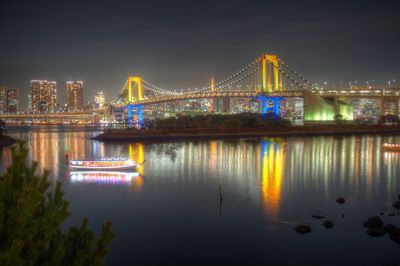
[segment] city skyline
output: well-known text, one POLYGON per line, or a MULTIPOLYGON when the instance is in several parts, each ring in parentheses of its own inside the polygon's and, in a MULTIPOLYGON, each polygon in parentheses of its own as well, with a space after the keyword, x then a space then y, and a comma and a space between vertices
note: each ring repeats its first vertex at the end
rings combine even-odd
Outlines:
MULTIPOLYGON (((400 82, 396 79, 391 79, 379 82, 374 80, 360 81, 355 80, 353 81, 349 81, 329 82, 325 81, 320 83, 315 83, 315 88, 326 89, 348 89, 356 87, 363 88, 371 88, 369 89, 378 88, 400 88, 400 82)), ((59 106, 70 106, 68 96, 68 82, 80 82, 84 83, 84 81, 76 81, 66 80, 65 83, 67 87, 63 88, 62 92, 58 92, 56 89, 56 104, 59 106)), ((26 99, 22 98, 18 93, 18 111, 22 112, 29 111, 31 107, 31 92, 29 91, 26 99)), ((83 99, 91 99, 87 101, 83 100, 83 104, 92 103, 96 103, 96 96, 100 93, 105 93, 101 90, 99 90, 89 94, 85 88, 82 92, 83 94, 83 99)), ((15 90, 19 91, 19 88, 13 88, 3 85, 0 86, 0 87, 9 90, 15 90)), ((109 102, 117 99, 117 97, 113 98, 115 99, 110 99, 109 102)), ((29 82, 40 80, 35 79, 29 82)), ((52 81, 58 84, 60 82, 52 81)), ((86 82, 84 87, 86 88, 86 82)))
MULTIPOLYGON (((15 41, 1 43, 0 84, 12 88, 19 88, 23 94, 29 90, 29 80, 39 78, 62 82, 68 80, 84 80, 87 85, 85 96, 91 98, 99 90, 105 91, 114 100, 127 75, 139 75, 156 82, 160 86, 170 89, 178 88, 201 87, 207 84, 211 76, 221 79, 235 71, 237 67, 265 51, 279 54, 311 81, 319 83, 326 81, 333 83, 356 81, 363 82, 375 80, 381 84, 393 79, 398 81, 400 71, 396 63, 400 58, 396 52, 400 27, 396 16, 400 9, 397 1, 387 1, 383 4, 372 1, 363 1, 363 5, 353 2, 342 2, 338 4, 316 5, 314 1, 296 1, 297 10, 285 12, 289 3, 229 1, 191 3, 176 1, 167 5, 160 1, 158 5, 140 3, 120 2, 114 4, 88 2, 80 4, 67 2, 54 4, 40 1, 34 5, 27 2, 16 2, 12 5, 2 5, 0 34, 6 39, 15 41), (31 18, 37 12, 46 12, 49 19, 31 18), (30 40, 29 47, 32 52, 26 54, 28 36, 30 40), (127 10, 141 10, 139 15, 127 10), (177 10, 171 6, 181 6, 177 10), (55 23, 48 23, 52 18, 55 23), (106 18, 100 14, 108 14, 106 18)), ((66 102, 66 95, 59 94, 60 102, 66 102)), ((24 110, 24 100, 21 106, 24 110)))

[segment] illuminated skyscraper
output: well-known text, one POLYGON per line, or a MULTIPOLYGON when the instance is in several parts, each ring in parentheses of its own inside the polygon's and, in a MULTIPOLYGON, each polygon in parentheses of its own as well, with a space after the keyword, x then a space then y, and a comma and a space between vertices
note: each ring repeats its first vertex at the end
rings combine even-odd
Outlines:
POLYGON ((6 101, 7 91, 5 87, 0 87, 0 113, 5 113, 6 111, 6 101))
POLYGON ((96 104, 96 109, 100 109, 104 107, 105 103, 105 93, 101 91, 99 92, 97 92, 94 98, 95 106, 96 104))
POLYGON ((67 81, 66 85, 67 89, 67 99, 68 107, 70 111, 82 111, 83 109, 83 81, 67 81))
POLYGON ((7 90, 7 112, 10 113, 16 113, 18 110, 18 91, 15 89, 9 89, 11 90, 7 90))
POLYGON ((32 112, 32 98, 30 92, 28 95, 28 106, 27 110, 29 113, 32 112))
POLYGON ((30 84, 31 86, 31 101, 32 105, 31 108, 32 112, 37 113, 41 113, 54 112, 57 104, 56 101, 57 100, 56 96, 57 90, 56 91, 57 84, 55 81, 39 80, 31 80, 30 84))

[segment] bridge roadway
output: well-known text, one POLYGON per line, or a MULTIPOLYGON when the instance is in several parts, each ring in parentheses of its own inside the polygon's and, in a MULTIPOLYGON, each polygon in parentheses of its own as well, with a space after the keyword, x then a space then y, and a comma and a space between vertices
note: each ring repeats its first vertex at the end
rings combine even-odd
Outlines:
POLYGON ((355 98, 355 99, 359 98, 370 99, 379 99, 383 98, 386 100, 400 100, 400 91, 399 87, 394 89, 377 89, 345 90, 327 90, 315 91, 317 90, 311 91, 315 94, 323 98, 334 97, 342 97, 350 99, 355 98))
POLYGON ((69 113, 54 113, 32 114, 0 114, 0 119, 7 121, 46 121, 44 122, 53 121, 61 122, 66 121, 76 121, 95 122, 98 118, 98 114, 91 112, 73 112, 69 113))
MULTIPOLYGON (((227 97, 232 98, 257 97, 261 95, 259 91, 250 91, 223 91, 209 92, 211 91, 188 94, 176 95, 157 96, 149 98, 144 98, 143 100, 134 102, 131 104, 144 105, 148 105, 173 101, 182 100, 196 99, 219 98, 227 97)), ((363 98, 368 99, 374 99, 395 100, 400 100, 400 87, 395 89, 371 89, 341 90, 312 90, 313 93, 323 98, 342 97, 350 99, 354 98, 355 99, 363 98)), ((277 91, 264 94, 268 97, 304 97, 304 91, 284 90, 282 91, 277 91)))
MULTIPOLYGON (((144 99, 141 101, 133 102, 133 104, 148 105, 166 102, 181 100, 198 99, 217 98, 221 98, 225 97, 234 98, 257 97, 261 95, 259 91, 229 91, 231 92, 224 91, 220 91, 222 92, 216 91, 218 92, 202 92, 198 93, 167 96, 151 97, 153 98, 144 99)), ((275 91, 277 92, 272 92, 265 94, 268 97, 277 97, 275 96, 284 97, 304 97, 304 91, 275 91)))

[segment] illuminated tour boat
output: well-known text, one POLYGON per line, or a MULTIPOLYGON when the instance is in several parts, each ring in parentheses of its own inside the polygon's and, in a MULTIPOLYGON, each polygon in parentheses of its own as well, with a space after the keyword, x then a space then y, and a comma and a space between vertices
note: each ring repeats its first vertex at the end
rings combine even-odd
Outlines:
POLYGON ((119 158, 105 158, 107 159, 93 160, 71 160, 69 164, 69 167, 73 170, 92 170, 111 171, 130 170, 138 166, 138 163, 135 162, 129 159, 119 158))
POLYGON ((382 146, 382 148, 386 151, 396 151, 400 152, 400 144, 394 144, 388 143, 384 143, 382 146))

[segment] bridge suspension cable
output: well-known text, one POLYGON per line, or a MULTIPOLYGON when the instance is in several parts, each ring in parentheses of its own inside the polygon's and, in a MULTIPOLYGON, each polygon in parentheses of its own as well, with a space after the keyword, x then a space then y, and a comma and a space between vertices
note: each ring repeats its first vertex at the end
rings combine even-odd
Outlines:
POLYGON ((122 100, 123 100, 125 91, 126 91, 127 83, 128 85, 128 80, 126 80, 119 93, 117 97, 117 101, 122 100))
MULTIPOLYGON (((255 92, 260 91, 271 91, 271 72, 265 73, 266 65, 264 53, 263 55, 233 74, 223 80, 213 83, 213 89, 211 85, 200 88, 190 88, 178 90, 171 90, 164 88, 162 88, 138 77, 132 77, 126 81, 121 90, 118 98, 123 98, 127 90, 127 83, 130 87, 132 92, 135 87, 141 93, 137 95, 142 95, 146 99, 153 97, 172 96, 184 96, 206 92, 213 90, 214 91, 224 92, 228 88, 227 92, 232 91, 251 91, 255 92), (128 84, 129 82, 134 82, 135 84, 128 84), (269 84, 267 89, 265 84, 269 84)), ((273 75, 275 85, 275 90, 283 90, 282 77, 284 77, 290 81, 292 87, 295 85, 302 89, 314 88, 314 85, 294 70, 285 62, 276 56, 274 55, 267 55, 267 62, 275 71, 273 75), (277 73, 281 73, 279 77, 277 73)))
POLYGON ((315 89, 315 86, 305 78, 299 74, 299 73, 292 69, 289 65, 279 58, 278 59, 280 63, 281 63, 283 67, 287 69, 291 72, 297 77, 302 80, 305 84, 307 84, 313 89, 315 89))
POLYGON ((245 75, 234 80, 229 83, 222 85, 217 87, 216 85, 215 90, 221 90, 225 88, 228 88, 248 78, 259 71, 259 69, 261 68, 257 67, 256 68, 247 73, 247 75, 245 75))
MULTIPOLYGON (((165 95, 185 95, 193 93, 198 93, 210 90, 212 86, 207 86, 197 89, 198 88, 193 89, 189 88, 180 90, 181 92, 172 91, 164 88, 159 87, 147 81, 142 79, 142 85, 144 89, 160 94, 165 95)), ((236 84, 237 82, 249 77, 249 74, 244 77, 240 77, 247 71, 255 66, 260 60, 258 57, 256 60, 244 67, 236 73, 223 80, 218 82, 214 84, 216 91, 227 87, 227 81, 230 86, 236 84)), ((251 74, 255 73, 256 71, 252 70, 251 74)), ((259 68, 257 67, 257 72, 259 68)), ((126 83, 124 86, 126 87, 126 83)))

